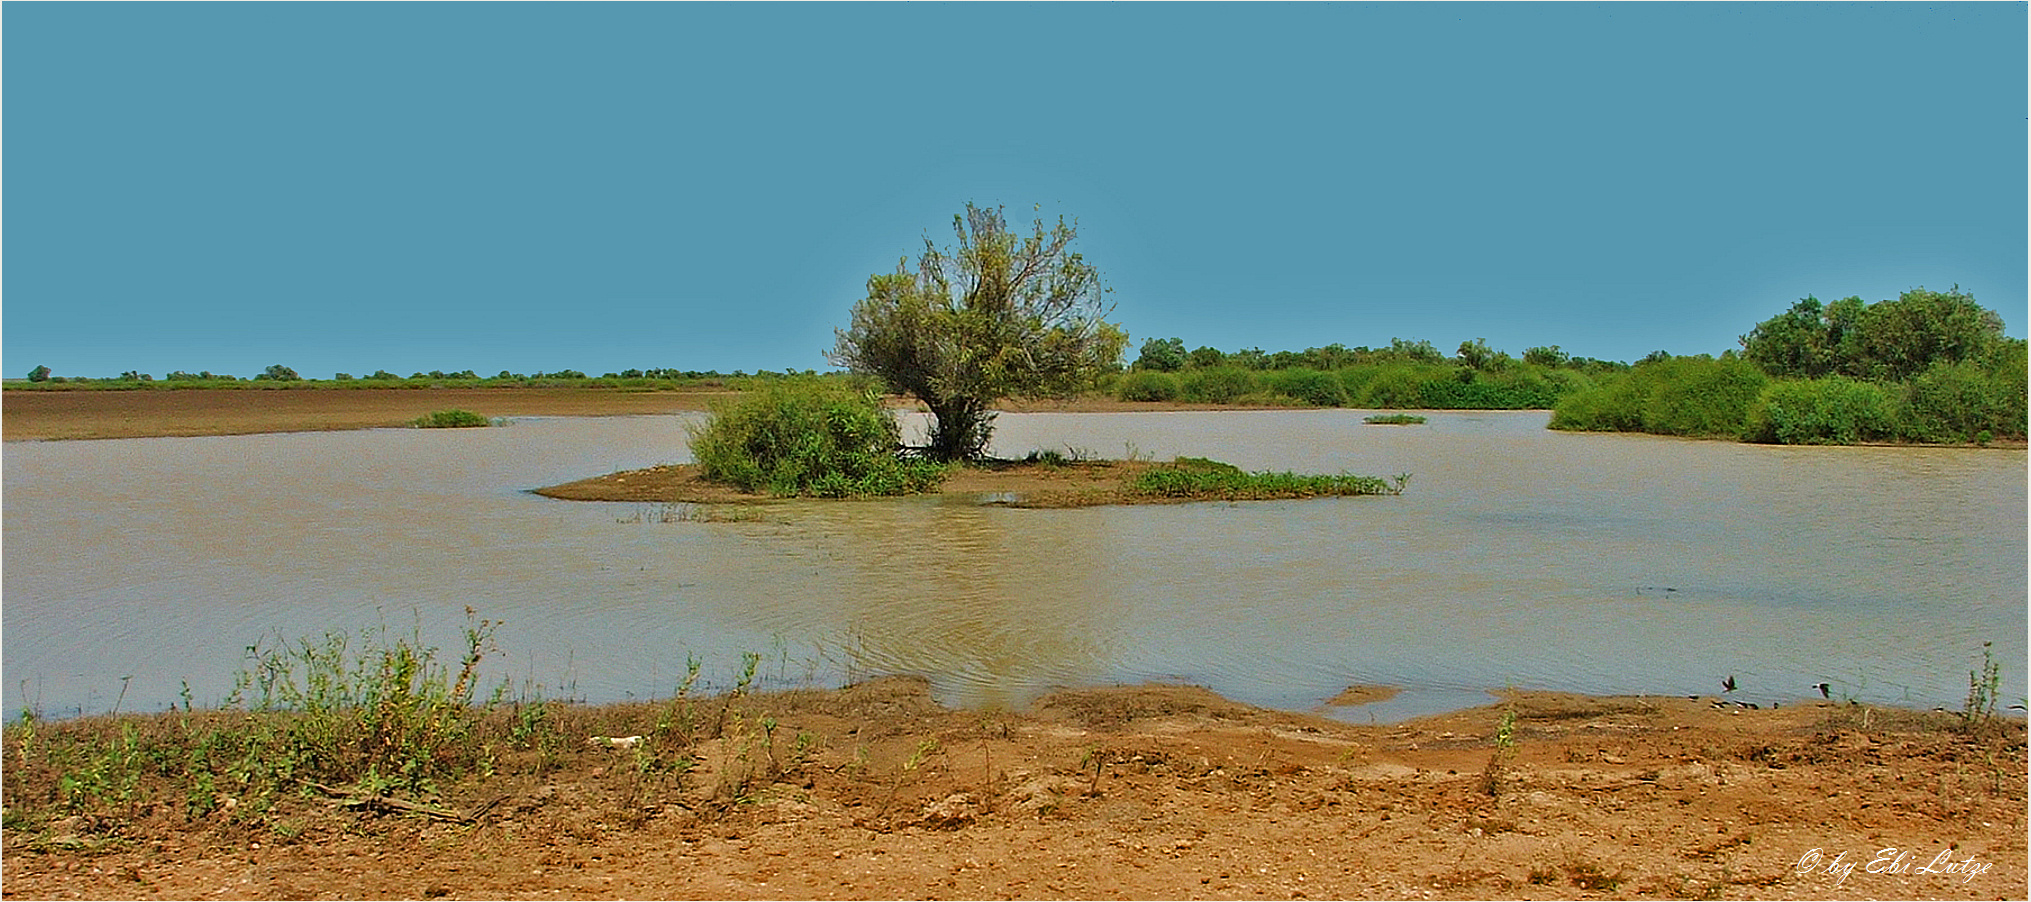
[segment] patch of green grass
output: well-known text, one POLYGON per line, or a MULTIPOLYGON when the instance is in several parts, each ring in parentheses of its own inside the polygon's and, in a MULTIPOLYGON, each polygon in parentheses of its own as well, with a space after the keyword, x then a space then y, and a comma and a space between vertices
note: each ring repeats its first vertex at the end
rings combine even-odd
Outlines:
POLYGON ((1134 477, 1126 488, 1132 494, 1169 498, 1221 500, 1257 500, 1330 496, 1371 495, 1400 495, 1410 475, 1404 474, 1389 479, 1351 475, 1306 475, 1289 472, 1246 472, 1230 464, 1201 458, 1179 457, 1172 464, 1153 467, 1134 477))
POLYGON ((1417 425, 1427 423, 1426 417, 1412 414, 1379 414, 1365 417, 1363 422, 1368 424, 1387 425, 1417 425))
POLYGON ((493 424, 488 418, 466 410, 455 409, 434 412, 411 422, 416 428, 459 428, 486 427, 493 424))

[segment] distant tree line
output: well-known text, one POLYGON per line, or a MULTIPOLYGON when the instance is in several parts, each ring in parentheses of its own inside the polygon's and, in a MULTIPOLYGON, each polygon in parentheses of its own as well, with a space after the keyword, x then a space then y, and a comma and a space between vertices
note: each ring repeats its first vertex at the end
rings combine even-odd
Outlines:
POLYGON ((1228 352, 1207 346, 1188 351, 1180 338, 1156 338, 1145 341, 1136 360, 1111 385, 1112 393, 1122 400, 1228 404, 1291 404, 1372 408, 1470 409, 1546 409, 1568 394, 1591 386, 1595 374, 1627 371, 1629 364, 1569 355, 1557 346, 1531 347, 1519 358, 1494 349, 1479 337, 1462 343, 1450 358, 1429 341, 1394 338, 1384 348, 1350 347, 1338 343, 1296 351, 1266 352, 1257 347, 1228 352))
POLYGON ((2025 340, 2005 337, 2003 319, 1956 286, 1945 293, 1918 288, 1870 305, 1853 296, 1826 305, 1810 295, 1740 337, 1741 349, 1717 357, 1656 355, 1561 400, 1554 412, 1551 428, 1590 431, 1633 431, 1789 444, 1846 444, 1868 442, 1973 443, 2026 438, 2027 361, 2025 340))
POLYGON ((277 364, 250 378, 204 371, 193 373, 180 370, 172 371, 159 380, 151 374, 129 370, 115 377, 57 376, 48 366, 38 365, 26 375, 32 387, 77 386, 100 388, 193 388, 293 384, 309 387, 443 386, 580 385, 587 387, 634 387, 659 384, 724 385, 745 380, 819 375, 813 370, 774 372, 762 369, 751 374, 738 370, 728 374, 713 370, 683 370, 672 368, 630 369, 597 377, 572 369, 524 374, 503 370, 493 377, 481 376, 472 370, 415 372, 407 377, 381 369, 363 377, 340 371, 330 380, 305 379, 293 368, 277 364))

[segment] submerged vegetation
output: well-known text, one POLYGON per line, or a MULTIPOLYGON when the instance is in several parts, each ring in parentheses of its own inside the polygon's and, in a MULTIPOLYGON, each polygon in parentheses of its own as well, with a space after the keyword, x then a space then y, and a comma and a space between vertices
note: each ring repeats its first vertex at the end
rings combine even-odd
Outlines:
POLYGON ((1131 495, 1198 500, 1257 500, 1335 496, 1374 495, 1401 495, 1410 475, 1402 474, 1387 480, 1374 477, 1346 475, 1302 475, 1289 472, 1246 472, 1230 464, 1201 458, 1179 457, 1171 464, 1152 467, 1134 476, 1125 488, 1131 495))
POLYGON ((493 425, 492 421, 482 415, 460 409, 433 412, 414 421, 413 425, 419 428, 463 428, 486 427, 493 425))

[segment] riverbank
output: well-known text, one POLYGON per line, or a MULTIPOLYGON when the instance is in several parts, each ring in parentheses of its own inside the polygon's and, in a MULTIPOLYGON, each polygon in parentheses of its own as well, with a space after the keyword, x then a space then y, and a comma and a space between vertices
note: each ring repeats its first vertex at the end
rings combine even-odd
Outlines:
POLYGON ((174 735, 184 714, 39 724, 39 735, 7 731, 5 898, 1740 898, 2023 898, 2026 888, 2025 727, 2017 720, 1971 736, 1954 716, 1811 701, 1753 710, 1709 699, 1512 694, 1490 706, 1382 727, 1240 705, 1191 687, 1153 686, 1055 693, 1022 712, 948 710, 933 702, 923 682, 895 677, 851 687, 698 701, 722 726, 683 740, 664 728, 674 703, 545 707, 556 742, 502 751, 493 774, 440 785, 435 795, 377 798, 343 786, 283 795, 261 816, 233 806, 230 785, 206 799, 151 795, 146 778, 126 801, 43 813, 62 791, 46 761, 71 730, 117 746, 123 736, 174 735), (637 736, 625 749, 595 738, 637 736))

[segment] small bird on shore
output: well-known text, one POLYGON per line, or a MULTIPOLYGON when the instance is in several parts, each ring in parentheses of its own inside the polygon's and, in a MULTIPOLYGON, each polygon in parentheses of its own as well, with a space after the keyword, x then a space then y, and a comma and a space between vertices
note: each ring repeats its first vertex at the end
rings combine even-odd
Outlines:
POLYGON ((1816 683, 1813 688, 1817 689, 1823 698, 1830 698, 1830 684, 1826 682, 1816 683))
POLYGON ((1735 677, 1731 674, 1723 681, 1724 691, 1731 692, 1737 690, 1737 685, 1735 677))

